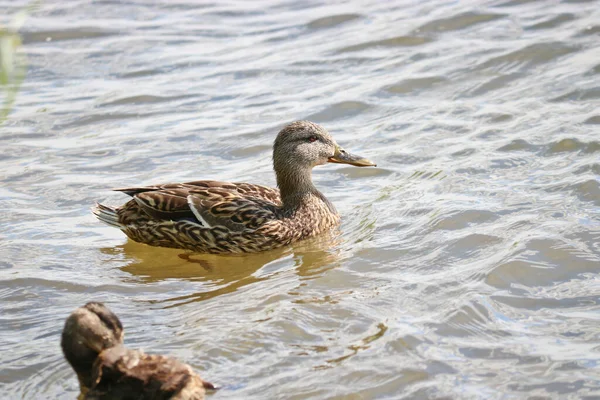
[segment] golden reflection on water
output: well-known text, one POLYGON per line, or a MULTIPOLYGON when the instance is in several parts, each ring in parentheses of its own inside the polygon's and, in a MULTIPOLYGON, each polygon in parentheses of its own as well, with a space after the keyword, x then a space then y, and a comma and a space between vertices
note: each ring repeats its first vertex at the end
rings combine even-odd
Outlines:
POLYGON ((222 295, 232 293, 245 286, 268 279, 273 274, 260 274, 258 270, 278 260, 290 257, 293 261, 296 272, 301 279, 311 279, 321 275, 327 271, 340 265, 342 238, 338 229, 329 233, 305 240, 292 245, 261 253, 229 256, 195 253, 183 250, 154 247, 137 243, 128 239, 124 245, 101 249, 101 251, 114 257, 120 255, 128 263, 119 269, 137 278, 137 283, 154 283, 170 279, 181 279, 193 282, 203 282, 208 290, 167 299, 164 303, 172 303, 166 307, 173 307, 209 299, 222 295))
POLYGON ((339 357, 326 360, 327 364, 314 367, 315 370, 322 369, 326 369, 331 368, 358 354, 361 351, 370 349, 370 343, 371 343, 383 337, 388 330, 388 326, 383 323, 379 323, 376 327, 377 331, 372 334, 370 334, 359 340, 359 342, 351 345, 347 346, 347 350, 350 352, 339 357))

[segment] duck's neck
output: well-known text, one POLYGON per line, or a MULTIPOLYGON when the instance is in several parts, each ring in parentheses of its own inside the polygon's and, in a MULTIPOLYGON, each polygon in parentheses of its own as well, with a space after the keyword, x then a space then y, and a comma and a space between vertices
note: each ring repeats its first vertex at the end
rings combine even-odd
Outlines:
POLYGON ((309 169, 287 168, 287 164, 276 168, 277 185, 279 189, 283 207, 284 210, 289 211, 296 210, 302 205, 306 198, 312 195, 323 197, 312 183, 312 171, 309 169))
POLYGON ((302 210, 305 205, 309 207, 316 201, 324 204, 325 208, 317 207, 320 209, 325 209, 328 213, 337 215, 337 211, 333 205, 314 185, 312 179, 312 168, 298 168, 298 166, 290 163, 282 162, 276 158, 274 160, 274 167, 278 186, 282 203, 282 208, 285 214, 290 214, 295 215, 298 211, 302 210))

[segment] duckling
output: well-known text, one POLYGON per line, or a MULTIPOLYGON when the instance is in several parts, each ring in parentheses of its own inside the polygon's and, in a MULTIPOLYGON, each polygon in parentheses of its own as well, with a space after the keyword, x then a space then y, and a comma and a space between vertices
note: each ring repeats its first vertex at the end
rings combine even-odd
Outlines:
POLYGON ((207 180, 116 189, 134 198, 121 207, 115 208, 97 203, 92 210, 99 220, 121 230, 132 240, 150 245, 185 249, 203 253, 223 254, 260 252, 283 246, 321 233, 340 224, 340 217, 334 206, 314 185, 312 179, 312 167, 329 163, 342 163, 360 167, 377 166, 363 157, 350 154, 340 147, 326 129, 315 123, 307 121, 296 121, 284 127, 276 137, 273 148, 273 164, 276 176, 278 189, 247 183, 236 183, 207 180))
POLYGON ((201 379, 190 366, 168 357, 160 355, 148 355, 140 351, 127 349, 123 344, 124 330, 119 318, 102 303, 90 302, 74 311, 67 319, 62 333, 61 344, 63 354, 78 376, 81 391, 85 400, 139 400, 148 399, 203 400, 206 389, 215 390, 214 385, 201 379))

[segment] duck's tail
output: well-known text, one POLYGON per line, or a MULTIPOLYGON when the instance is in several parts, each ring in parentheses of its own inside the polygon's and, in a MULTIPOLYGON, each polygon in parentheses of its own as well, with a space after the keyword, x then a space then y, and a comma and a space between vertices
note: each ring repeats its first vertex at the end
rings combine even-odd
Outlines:
POLYGON ((119 221, 119 217, 116 210, 112 208, 99 203, 96 203, 94 207, 92 207, 92 211, 95 216, 101 221, 111 226, 121 229, 125 228, 119 221))

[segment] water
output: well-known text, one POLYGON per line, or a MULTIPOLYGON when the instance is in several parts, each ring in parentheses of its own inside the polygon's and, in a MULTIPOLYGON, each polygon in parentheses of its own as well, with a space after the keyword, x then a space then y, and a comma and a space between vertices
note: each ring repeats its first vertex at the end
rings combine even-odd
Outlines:
MULTIPOLYGON (((171 354, 193 365, 207 379, 224 387, 210 399, 593 398, 600 397, 600 177, 600 1, 436 1, 360 2, 281 1, 235 2, 73 0, 68 2, 47 1, 26 21, 23 36, 29 71, 9 121, 0 128, 0 300, 0 384, 3 398, 51 399, 76 398, 77 381, 58 348, 63 321, 74 308, 92 300, 105 301, 124 321, 128 346, 171 354), (97 200, 116 205, 127 199, 109 188, 213 178, 274 185, 270 150, 275 134, 284 122, 306 118, 326 126, 343 146, 378 163, 378 168, 367 169, 330 165, 314 170, 315 183, 334 203, 344 219, 339 233, 272 252, 244 257, 205 256, 135 244, 118 231, 97 222, 88 209, 97 200)), ((2 0, 5 21, 27 2, 2 0)))

